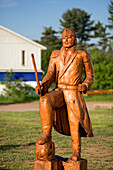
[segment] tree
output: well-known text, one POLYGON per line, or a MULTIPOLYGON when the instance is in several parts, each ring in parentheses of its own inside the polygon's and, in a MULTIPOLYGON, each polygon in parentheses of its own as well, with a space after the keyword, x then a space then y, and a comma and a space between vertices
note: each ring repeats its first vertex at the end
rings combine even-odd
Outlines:
POLYGON ((108 25, 109 29, 113 29, 113 1, 111 1, 111 3, 108 7, 108 11, 110 15, 110 17, 108 19, 110 24, 108 25))
MULTIPOLYGON (((47 72, 48 64, 49 64, 50 56, 52 52, 52 50, 50 49, 49 49, 42 51, 42 52, 41 56, 42 54, 41 61, 41 65, 42 69, 44 72, 45 73, 47 72)), ((46 74, 44 74, 44 75, 45 75, 46 74)))
POLYGON ((110 51, 106 51, 95 48, 94 48, 89 51, 88 51, 91 56, 92 56, 92 60, 94 65, 95 76, 95 80, 92 86, 91 85, 92 90, 93 88, 96 89, 102 88, 105 89, 112 89, 113 87, 113 54, 112 56, 113 52, 112 50, 110 51))
POLYGON ((101 39, 98 41, 98 46, 101 46, 102 48, 102 50, 106 50, 107 47, 109 47, 108 35, 111 33, 107 33, 106 30, 106 28, 108 27, 104 26, 103 25, 99 20, 96 25, 95 23, 95 26, 96 30, 94 32, 94 37, 99 38, 101 39))
MULTIPOLYGON (((111 31, 113 28, 113 1, 110 2, 112 3, 108 6, 108 10, 110 17, 108 18, 109 24, 110 25, 106 25, 111 31)), ((113 36, 109 36, 108 38, 109 40, 109 44, 113 43, 110 41, 113 40, 113 36)), ((110 48, 112 48, 111 46, 110 48)))
POLYGON ((50 49, 59 49, 61 45, 61 40, 55 35, 59 33, 57 32, 53 29, 51 28, 53 27, 44 27, 44 32, 42 32, 43 37, 42 35, 40 43, 41 43, 41 44, 46 46, 50 49))
POLYGON ((47 50, 42 51, 41 65, 44 72, 46 73, 47 71, 48 65, 50 58, 51 53, 53 50, 60 49, 62 44, 61 38, 60 40, 58 37, 59 36, 55 36, 59 33, 57 32, 53 29, 51 28, 53 27, 44 27, 44 32, 42 32, 43 37, 42 35, 40 42, 38 42, 47 47, 47 50))
POLYGON ((94 24, 94 20, 90 21, 90 19, 91 15, 86 12, 85 11, 78 8, 74 8, 71 10, 67 10, 64 14, 63 12, 62 19, 59 20, 62 27, 61 29, 61 33, 65 28, 70 28, 74 30, 77 35, 77 37, 79 40, 79 44, 81 44, 85 43, 90 40, 91 34, 93 30, 94 32, 95 28, 93 25, 94 24))

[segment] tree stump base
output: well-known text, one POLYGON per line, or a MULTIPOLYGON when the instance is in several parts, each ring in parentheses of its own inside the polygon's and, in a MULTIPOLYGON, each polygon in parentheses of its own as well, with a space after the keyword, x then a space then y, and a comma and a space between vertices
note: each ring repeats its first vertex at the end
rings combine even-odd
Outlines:
POLYGON ((53 142, 49 142, 42 145, 39 145, 37 142, 35 146, 36 158, 39 160, 46 161, 46 160, 50 161, 54 159, 55 157, 55 146, 53 142))
POLYGON ((54 159, 50 161, 46 160, 47 161, 37 160, 36 159, 34 166, 34 170, 87 170, 87 160, 85 159, 81 159, 78 161, 74 161, 70 159, 61 157, 56 155, 54 159))

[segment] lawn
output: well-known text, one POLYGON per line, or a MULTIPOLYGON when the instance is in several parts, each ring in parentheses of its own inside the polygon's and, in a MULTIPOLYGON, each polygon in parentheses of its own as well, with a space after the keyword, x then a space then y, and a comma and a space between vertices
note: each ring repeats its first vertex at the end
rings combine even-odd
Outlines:
POLYGON ((6 97, 2 95, 0 95, 0 105, 4 104, 8 104, 21 103, 25 103, 39 100, 39 96, 38 95, 34 95, 30 96, 29 94, 29 96, 19 97, 6 97))
MULTIPOLYGON (((30 96, 18 97, 5 97, 2 95, 0 95, 0 105, 5 104, 19 103, 23 103, 36 101, 39 100, 39 96, 37 95, 30 96)), ((113 102, 113 93, 109 94, 105 94, 97 95, 92 95, 84 96, 86 102, 89 101, 87 102, 92 101, 94 101, 92 102, 97 101, 101 101, 99 102, 104 101, 106 101, 113 102)))
MULTIPOLYGON (((29 112, 1 112, 0 115, 0 169, 4 170, 7 169, 14 170, 12 169, 22 170, 24 169, 29 170, 33 169, 34 163, 36 159, 35 152, 35 144, 37 140, 41 135, 42 133, 40 121, 40 117, 39 112, 33 111, 29 112)), ((112 170, 113 168, 113 110, 105 110, 99 109, 97 110, 93 110, 89 113, 92 121, 93 129, 95 137, 93 138, 82 138, 82 158, 84 158, 88 160, 88 169, 91 170, 112 170)), ((65 157, 71 157, 72 153, 71 144, 71 138, 59 134, 53 130, 53 142, 55 143, 56 151, 56 155, 59 155, 65 157)))
POLYGON ((99 102, 105 101, 109 102, 107 101, 112 102, 113 102, 113 93, 110 94, 104 94, 96 95, 92 95, 84 96, 86 102, 91 102, 89 101, 94 102, 101 101, 99 102))

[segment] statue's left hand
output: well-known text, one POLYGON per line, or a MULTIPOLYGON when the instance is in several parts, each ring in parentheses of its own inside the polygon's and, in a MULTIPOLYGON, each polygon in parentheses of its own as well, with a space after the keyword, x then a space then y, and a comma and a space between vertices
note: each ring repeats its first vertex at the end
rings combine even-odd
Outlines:
POLYGON ((85 93, 87 92, 87 86, 84 84, 79 84, 78 87, 78 91, 85 93))

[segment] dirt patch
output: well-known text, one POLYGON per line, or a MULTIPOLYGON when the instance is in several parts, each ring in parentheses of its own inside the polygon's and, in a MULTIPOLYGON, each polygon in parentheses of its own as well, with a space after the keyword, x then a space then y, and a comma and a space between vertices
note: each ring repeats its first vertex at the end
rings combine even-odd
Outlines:
MULTIPOLYGON (((12 104, 4 105, 0 105, 0 111, 35 111, 39 110, 39 103, 40 102, 36 101, 31 103, 26 103, 12 104)), ((112 109, 113 107, 113 102, 86 102, 86 103, 88 110, 93 110, 97 108, 103 108, 112 109)))
POLYGON ((106 141, 110 141, 113 142, 113 136, 109 136, 105 138, 106 141))
POLYGON ((95 155, 97 152, 97 147, 87 147, 86 150, 85 148, 83 152, 90 153, 93 155, 95 155))
POLYGON ((39 102, 37 101, 30 103, 24 103, 12 104, 4 105, 0 105, 0 111, 10 111, 8 112, 13 111, 34 111, 39 110, 39 102))
POLYGON ((30 164, 32 163, 28 160, 24 160, 24 163, 30 164))
POLYGON ((88 108, 88 110, 91 110, 99 108, 106 109, 112 109, 113 107, 113 102, 86 102, 86 104, 88 108))

